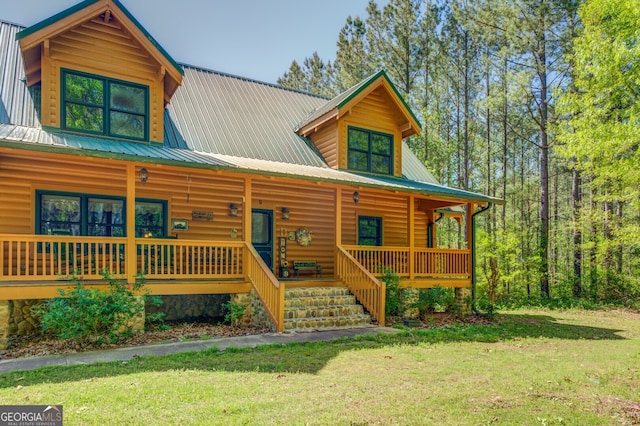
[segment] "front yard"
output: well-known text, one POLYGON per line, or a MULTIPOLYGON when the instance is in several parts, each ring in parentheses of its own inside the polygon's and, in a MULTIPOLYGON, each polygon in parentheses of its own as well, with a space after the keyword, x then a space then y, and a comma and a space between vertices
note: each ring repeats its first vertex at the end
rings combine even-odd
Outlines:
POLYGON ((227 350, 221 353, 216 350, 154 358, 134 358, 127 362, 35 370, 0 375, 0 400, 4 404, 60 404, 64 406, 65 424, 292 424, 341 425, 436 424, 617 425, 640 423, 640 314, 623 311, 530 311, 501 312, 494 324, 450 324, 393 335, 339 341, 227 350))

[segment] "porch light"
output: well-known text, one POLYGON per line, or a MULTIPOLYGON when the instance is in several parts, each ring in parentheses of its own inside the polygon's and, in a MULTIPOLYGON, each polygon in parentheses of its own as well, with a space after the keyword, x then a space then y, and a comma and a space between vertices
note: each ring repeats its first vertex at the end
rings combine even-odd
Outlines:
POLYGON ((238 216, 238 207, 235 203, 231 203, 229 206, 229 216, 236 217, 238 216))
POLYGON ((282 214, 282 219, 285 220, 289 220, 290 218, 290 212, 288 208, 287 207, 283 207, 281 210, 282 214))
POLYGON ((139 178, 141 183, 144 184, 147 182, 149 174, 147 169, 146 168, 142 168, 139 172, 139 178))
POLYGON ((356 205, 359 202, 360 196, 359 192, 357 191, 356 190, 353 194, 353 200, 356 205))

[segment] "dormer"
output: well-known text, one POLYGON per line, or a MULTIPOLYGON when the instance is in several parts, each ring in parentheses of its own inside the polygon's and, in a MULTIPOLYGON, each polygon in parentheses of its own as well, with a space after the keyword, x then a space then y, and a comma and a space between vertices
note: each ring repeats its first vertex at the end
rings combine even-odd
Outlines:
POLYGON ((310 139, 318 149, 330 167, 355 172, 400 177, 402 176, 402 139, 420 133, 420 124, 392 83, 384 71, 380 71, 341 94, 316 111, 298 127, 297 133, 310 139))
POLYGON ((163 143, 163 124, 164 108, 182 82, 183 70, 122 5, 118 0, 86 0, 20 32, 17 36, 23 56, 27 85, 41 90, 41 124, 45 127, 128 140, 163 143))

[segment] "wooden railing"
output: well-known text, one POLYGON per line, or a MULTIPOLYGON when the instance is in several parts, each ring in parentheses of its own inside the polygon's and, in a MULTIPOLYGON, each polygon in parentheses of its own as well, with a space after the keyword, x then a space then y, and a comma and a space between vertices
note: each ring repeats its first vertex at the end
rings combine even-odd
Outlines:
POLYGON ((136 248, 138 255, 137 272, 144 272, 145 277, 151 279, 172 278, 243 278, 243 269, 242 271, 244 246, 243 242, 223 242, 194 240, 156 239, 136 238, 136 248))
POLYGON ((344 246, 343 248, 356 260, 376 276, 382 276, 386 270, 390 270, 404 278, 442 278, 452 280, 457 279, 466 280, 470 279, 470 250, 421 248, 362 246, 344 246))
POLYGON ((376 276, 382 276, 386 270, 391 270, 402 277, 410 275, 409 255, 409 249, 401 247, 354 246, 344 246, 345 250, 369 271, 376 276))
POLYGON ((136 264, 132 265, 127 264, 128 239, 121 237, 92 237, 0 234, 0 278, 4 281, 53 281, 76 274, 84 279, 102 279, 102 271, 107 270, 113 275, 126 276, 130 271, 134 274, 143 272, 148 279, 171 279, 175 278, 192 279, 208 278, 235 279, 243 278, 244 242, 224 242, 189 240, 135 238, 136 264))
POLYGON ((372 274, 347 251, 341 247, 337 247, 338 251, 336 269, 337 278, 343 280, 349 289, 355 296, 360 303, 377 319, 379 325, 384 326, 385 322, 385 313, 386 293, 385 284, 379 280, 372 274))
POLYGON ((0 239, 0 277, 13 281, 50 280, 56 280, 63 276, 67 276, 76 272, 87 279, 101 279, 101 271, 106 269, 117 275, 122 275, 126 273, 124 261, 125 257, 126 238, 120 238, 84 237, 37 235, 13 235, 1 234, 0 239))
POLYGON ((470 279, 470 258, 471 254, 470 250, 442 249, 415 249, 415 275, 419 277, 440 277, 451 278, 470 279))
POLYGON ((284 310, 285 288, 284 283, 279 282, 252 245, 248 244, 245 246, 246 278, 251 282, 254 289, 260 298, 265 309, 275 326, 278 332, 283 332, 284 328, 284 310))

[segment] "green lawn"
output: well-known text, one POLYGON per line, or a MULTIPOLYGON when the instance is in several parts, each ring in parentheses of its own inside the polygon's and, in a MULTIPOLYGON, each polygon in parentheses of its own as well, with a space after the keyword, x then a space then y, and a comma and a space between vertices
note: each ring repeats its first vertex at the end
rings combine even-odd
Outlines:
POLYGON ((65 425, 84 424, 137 424, 362 425, 486 424, 551 425, 623 425, 640 423, 640 314, 621 311, 516 311, 500 314, 495 325, 466 325, 353 340, 281 346, 265 346, 254 349, 200 352, 89 366, 59 367, 0 375, 0 404, 64 404, 65 425))

